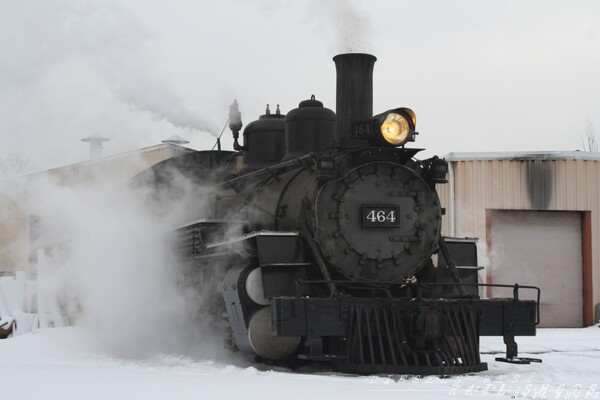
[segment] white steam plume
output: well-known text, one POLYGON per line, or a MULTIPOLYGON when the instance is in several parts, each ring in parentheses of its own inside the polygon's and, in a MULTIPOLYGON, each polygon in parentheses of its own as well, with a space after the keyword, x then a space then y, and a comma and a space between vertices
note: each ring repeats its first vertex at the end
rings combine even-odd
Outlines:
POLYGON ((0 88, 6 86, 9 90, 12 85, 26 85, 39 80, 63 63, 76 61, 86 64, 98 75, 117 98, 137 110, 149 112, 155 120, 165 120, 177 127, 203 131, 215 134, 218 128, 199 112, 188 107, 160 71, 151 51, 152 35, 144 28, 143 23, 121 6, 100 1, 80 2, 72 0, 62 1, 35 2, 27 6, 18 1, 11 5, 11 0, 5 7, 0 22, 14 27, 14 38, 0 39, 0 50, 4 56, 0 60, 0 88))
POLYGON ((178 196, 165 193, 156 194, 146 187, 126 188, 123 184, 108 181, 89 187, 64 187, 47 178, 39 178, 31 188, 29 195, 30 210, 46 227, 32 246, 47 248, 48 272, 55 285, 59 284, 57 292, 58 302, 67 319, 91 330, 110 353, 119 357, 150 357, 162 354, 180 354, 213 358, 223 356, 223 338, 213 336, 207 328, 208 320, 199 320, 197 306, 202 300, 202 288, 189 288, 185 291, 181 291, 182 266, 167 237, 173 226, 180 223, 184 214, 191 219, 205 207, 206 191, 176 173, 170 174, 178 196))
POLYGON ((334 41, 331 45, 336 53, 367 52, 373 51, 372 38, 372 22, 368 13, 363 12, 354 6, 352 1, 348 0, 314 0, 309 3, 309 8, 307 12, 307 19, 311 22, 316 23, 319 29, 325 32, 325 37, 330 37, 332 29, 334 41))

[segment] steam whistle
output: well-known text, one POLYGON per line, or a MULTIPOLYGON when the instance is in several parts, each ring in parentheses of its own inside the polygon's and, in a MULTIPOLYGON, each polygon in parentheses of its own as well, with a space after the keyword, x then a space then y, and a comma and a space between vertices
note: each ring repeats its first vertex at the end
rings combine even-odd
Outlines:
POLYGON ((241 113, 239 110, 237 99, 233 103, 230 107, 229 118, 229 127, 232 132, 234 141, 233 146, 234 150, 239 151, 244 150, 243 146, 240 145, 238 141, 239 137, 239 132, 243 125, 241 118, 241 113))

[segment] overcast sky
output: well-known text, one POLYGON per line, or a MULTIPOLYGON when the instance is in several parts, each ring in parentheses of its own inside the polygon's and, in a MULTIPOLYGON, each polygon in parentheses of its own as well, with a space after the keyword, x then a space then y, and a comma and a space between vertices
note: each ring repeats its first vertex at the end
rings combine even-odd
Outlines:
MULTIPOLYGON (((110 1, 50 0, 0 0, 0 155, 17 154, 31 161, 39 169, 88 159, 89 147, 79 139, 92 135, 106 136, 105 155, 156 144, 175 133, 188 139, 195 148, 210 148, 226 121, 229 104, 237 97, 245 125, 259 116, 267 103, 280 105, 285 113, 313 94, 335 111, 335 68, 331 57, 342 52, 368 52, 378 57, 374 75, 374 112, 406 105, 416 112, 420 134, 414 145, 427 148, 428 155, 462 151, 571 150, 581 148, 588 118, 600 136, 600 1, 512 1, 294 0, 243 1, 239 0, 130 0, 110 1)), ((224 148, 232 148, 229 131, 224 134, 224 148)))

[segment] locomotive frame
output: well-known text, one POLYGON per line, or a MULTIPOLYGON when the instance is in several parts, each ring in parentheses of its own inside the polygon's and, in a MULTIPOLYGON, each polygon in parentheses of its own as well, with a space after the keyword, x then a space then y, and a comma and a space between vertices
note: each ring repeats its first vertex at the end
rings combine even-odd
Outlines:
MULTIPOLYGON (((375 57, 367 54, 344 54, 334 57, 337 70, 337 97, 336 114, 311 97, 286 115, 268 112, 244 129, 244 146, 237 143, 242 124, 236 101, 230 109, 230 123, 236 152, 210 151, 184 157, 195 180, 211 187, 211 203, 200 219, 176 230, 180 255, 187 268, 187 281, 201 284, 206 300, 201 307, 205 316, 212 315, 235 348, 262 361, 290 365, 308 363, 350 373, 453 374, 487 370, 479 355, 479 337, 488 335, 502 335, 507 347, 506 356, 496 360, 514 363, 537 362, 541 360, 519 357, 515 335, 535 335, 539 317, 539 288, 530 286, 487 284, 463 281, 454 259, 476 271, 477 260, 474 242, 454 241, 441 236, 441 209, 435 186, 446 183, 447 163, 437 157, 419 161, 414 157, 420 150, 404 146, 416 137, 416 115, 408 108, 397 108, 378 115, 372 114, 372 75, 375 57), (513 288, 512 298, 480 299, 478 288, 488 286, 513 288), (534 291, 536 300, 523 300, 522 290, 534 291), (431 262, 434 252, 439 258, 438 267, 431 262)), ((156 177, 168 163, 154 167, 156 177)))

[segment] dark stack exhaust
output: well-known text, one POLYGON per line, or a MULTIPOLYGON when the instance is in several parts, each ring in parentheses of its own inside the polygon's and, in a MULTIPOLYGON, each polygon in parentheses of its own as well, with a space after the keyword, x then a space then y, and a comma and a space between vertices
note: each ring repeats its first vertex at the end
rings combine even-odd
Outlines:
POLYGON ((336 102, 337 125, 336 132, 336 142, 344 146, 354 146, 364 144, 363 140, 353 139, 350 134, 350 125, 352 121, 370 119, 373 115, 373 70, 376 57, 370 54, 356 53, 336 55, 333 59, 336 65, 337 77, 336 102))

